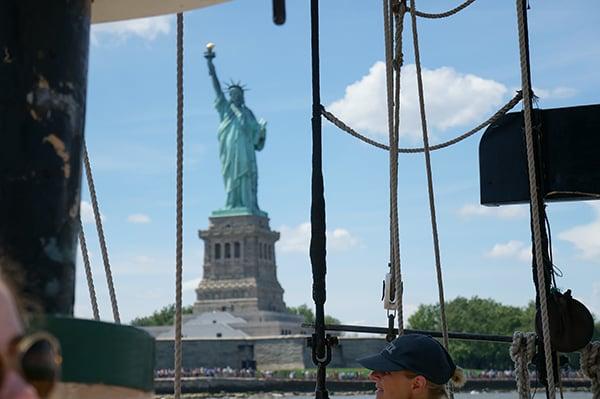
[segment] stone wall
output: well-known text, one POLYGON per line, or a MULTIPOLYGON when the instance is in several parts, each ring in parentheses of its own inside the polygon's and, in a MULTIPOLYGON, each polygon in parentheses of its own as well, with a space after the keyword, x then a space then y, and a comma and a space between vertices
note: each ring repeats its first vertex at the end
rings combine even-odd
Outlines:
MULTIPOLYGON (((183 367, 188 369, 200 367, 222 367, 241 368, 243 361, 254 360, 258 369, 268 370, 304 368, 314 367, 311 358, 311 350, 306 345, 306 336, 294 335, 290 336, 266 337, 253 337, 234 339, 183 339, 183 367)), ((339 345, 333 349, 331 367, 360 367, 354 360, 362 356, 377 353, 385 344, 384 339, 372 338, 347 338, 341 337, 339 345)), ((156 369, 173 369, 174 360, 174 344, 172 340, 158 339, 156 343, 156 369)))

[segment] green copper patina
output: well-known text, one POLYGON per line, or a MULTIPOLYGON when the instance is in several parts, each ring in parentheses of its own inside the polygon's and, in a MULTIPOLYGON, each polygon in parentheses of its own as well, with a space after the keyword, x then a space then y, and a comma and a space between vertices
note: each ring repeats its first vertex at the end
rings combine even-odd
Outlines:
POLYGON ((259 209, 257 198, 258 175, 255 151, 260 151, 264 146, 266 135, 266 124, 264 120, 257 121, 251 110, 246 107, 244 99, 244 89, 242 85, 234 83, 228 85, 229 99, 225 97, 218 79, 213 61, 215 54, 213 50, 214 45, 208 44, 205 54, 208 64, 209 73, 216 93, 215 107, 220 117, 220 124, 218 130, 219 152, 226 195, 225 208, 213 212, 213 216, 253 215, 266 216, 266 213, 259 209))

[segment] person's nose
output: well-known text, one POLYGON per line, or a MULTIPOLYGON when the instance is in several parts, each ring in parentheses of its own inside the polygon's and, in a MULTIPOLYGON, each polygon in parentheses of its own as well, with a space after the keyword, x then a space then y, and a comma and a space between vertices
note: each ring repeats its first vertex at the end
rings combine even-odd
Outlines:
POLYGON ((18 374, 13 371, 9 371, 5 376, 4 380, 0 389, 0 399, 39 399, 37 393, 33 387, 25 382, 18 374))

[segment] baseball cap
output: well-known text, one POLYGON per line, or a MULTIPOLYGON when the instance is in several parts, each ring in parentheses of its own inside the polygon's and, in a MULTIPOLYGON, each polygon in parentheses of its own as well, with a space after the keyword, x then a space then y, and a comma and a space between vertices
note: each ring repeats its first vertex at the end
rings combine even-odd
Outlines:
POLYGON ((367 369, 379 371, 410 371, 423 376, 434 383, 442 385, 447 383, 452 377, 456 369, 456 366, 445 348, 437 341, 430 336, 418 334, 407 334, 399 337, 389 343, 377 354, 357 359, 357 362, 367 369))

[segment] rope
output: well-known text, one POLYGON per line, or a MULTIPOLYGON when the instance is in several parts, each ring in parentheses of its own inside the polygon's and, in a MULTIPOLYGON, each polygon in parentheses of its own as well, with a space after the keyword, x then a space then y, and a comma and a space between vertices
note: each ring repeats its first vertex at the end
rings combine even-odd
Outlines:
MULTIPOLYGON (((393 54, 393 36, 391 23, 392 17, 390 10, 390 0, 383 0, 384 36, 385 60, 385 71, 387 115, 388 123, 388 138, 391 144, 395 142, 394 131, 394 95, 393 54)), ((397 151, 390 151, 389 162, 390 184, 390 218, 389 233, 390 239, 390 260, 392 276, 392 286, 395 286, 395 268, 394 266, 396 254, 393 242, 395 237, 393 224, 394 218, 394 200, 394 181, 397 186, 397 151), (396 154, 396 159, 393 158, 396 154)))
MULTIPOLYGON (((463 134, 452 139, 436 145, 430 146, 429 150, 432 151, 445 148, 455 144, 473 135, 485 127, 494 123, 509 111, 522 100, 522 95, 520 90, 516 95, 494 114, 490 118, 463 134)), ((343 131, 353 136, 366 143, 387 151, 391 148, 389 146, 369 138, 357 132, 323 107, 321 112, 326 119, 343 131)), ((419 153, 424 152, 424 147, 418 148, 399 148, 398 153, 419 153)))
POLYGON ((523 100, 523 107, 528 170, 534 244, 535 263, 537 267, 538 291, 538 296, 540 303, 544 351, 548 386, 548 398, 554 399, 556 395, 552 357, 552 351, 549 326, 546 285, 544 269, 545 265, 542 246, 541 224, 539 219, 540 197, 538 193, 536 167, 534 155, 534 143, 532 123, 532 94, 530 71, 526 20, 526 0, 516 0, 518 24, 520 59, 523 100))
MULTIPOLYGON (((411 0, 411 13, 414 53, 417 76, 417 82, 419 97, 419 101, 423 139, 428 188, 430 210, 433 240, 437 277, 440 308, 440 313, 444 347, 448 350, 448 329, 446 317, 445 306, 443 282, 440 254, 439 241, 436 217, 435 202, 432 173, 425 108, 422 75, 417 27, 415 0, 411 0)), ((450 392, 451 399, 454 395, 450 392)))
POLYGON ((468 0, 463 3, 455 8, 443 13, 427 13, 416 10, 416 15, 420 17, 432 19, 438 19, 448 17, 453 15, 461 11, 473 3, 476 0, 468 0))
POLYGON ((115 292, 112 275, 105 238, 97 198, 91 167, 88 155, 87 146, 84 139, 82 142, 82 151, 83 159, 93 210, 96 227, 104 266, 113 315, 115 323, 120 324, 120 319, 116 295, 115 292))
POLYGON ((600 341, 594 341, 585 346, 581 351, 580 361, 581 369, 587 377, 591 379, 592 387, 593 399, 600 399, 600 341))
POLYGON ((79 221, 80 227, 79 236, 80 246, 84 263, 89 293, 93 312, 94 320, 99 320, 99 313, 97 301, 92 273, 89 256, 82 222, 80 217, 79 221))
POLYGON ((183 85, 183 13, 177 13, 177 135, 176 186, 176 294, 175 321, 175 364, 174 387, 174 398, 179 399, 181 395, 182 359, 182 272, 183 232, 183 102, 184 98, 183 85))
POLYGON ((535 353, 536 336, 535 333, 524 333, 516 331, 513 336, 513 340, 509 351, 511 358, 515 364, 515 376, 519 399, 530 399, 531 395, 530 382, 530 376, 528 366, 531 362, 535 353))
POLYGON ((398 194, 398 150, 400 119, 401 72, 403 64, 403 39, 404 17, 406 11, 406 7, 405 0, 399 2, 399 8, 397 13, 395 13, 395 44, 396 42, 394 62, 395 72, 394 125, 394 142, 390 141, 391 145, 390 156, 395 174, 391 177, 392 187, 391 209, 393 209, 393 217, 392 222, 394 235, 391 244, 394 248, 395 256, 392 264, 394 268, 395 280, 395 297, 398 325, 398 332, 400 336, 404 333, 403 314, 403 283, 401 271, 398 205, 397 192, 398 194))

